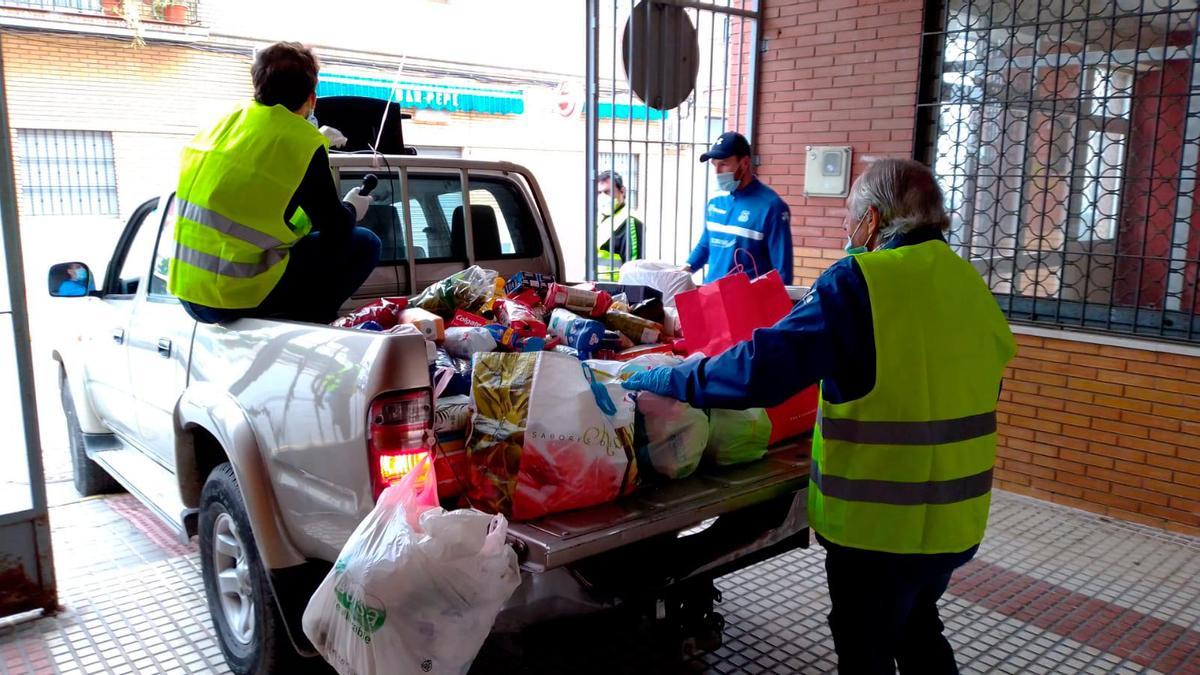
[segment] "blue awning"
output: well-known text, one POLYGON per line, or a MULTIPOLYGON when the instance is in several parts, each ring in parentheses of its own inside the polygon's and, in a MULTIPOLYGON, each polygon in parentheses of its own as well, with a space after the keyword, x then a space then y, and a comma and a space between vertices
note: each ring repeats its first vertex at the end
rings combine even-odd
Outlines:
POLYGON ((320 73, 317 90, 317 96, 362 96, 386 100, 392 97, 402 109, 421 109, 501 115, 520 115, 524 113, 523 91, 452 85, 423 82, 400 81, 396 84, 395 97, 391 96, 393 81, 389 79, 330 73, 320 73))
POLYGON ((598 114, 601 119, 608 118, 659 121, 666 119, 669 114, 665 111, 652 109, 647 106, 639 104, 631 105, 627 103, 599 102, 598 107, 598 114))

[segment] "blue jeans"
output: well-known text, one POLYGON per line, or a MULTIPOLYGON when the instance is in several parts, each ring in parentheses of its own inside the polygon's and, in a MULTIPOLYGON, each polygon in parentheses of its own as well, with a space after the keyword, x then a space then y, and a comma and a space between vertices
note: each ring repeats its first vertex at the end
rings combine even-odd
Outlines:
POLYGON ((275 318, 317 323, 330 323, 335 319, 341 306, 365 281, 380 260, 381 240, 370 229, 356 227, 347 233, 331 236, 326 232, 314 232, 302 238, 292 247, 286 270, 277 285, 258 307, 246 309, 219 309, 183 302, 184 307, 193 318, 203 323, 220 323, 241 318, 275 318))
POLYGON ((952 648, 943 633, 944 627, 938 615, 937 603, 948 587, 953 571, 973 558, 978 547, 954 554, 902 555, 844 547, 828 541, 818 535, 818 540, 827 551, 825 564, 832 607, 829 620, 838 659, 838 672, 844 675, 892 675, 898 666, 901 674, 949 675, 958 673, 952 648))

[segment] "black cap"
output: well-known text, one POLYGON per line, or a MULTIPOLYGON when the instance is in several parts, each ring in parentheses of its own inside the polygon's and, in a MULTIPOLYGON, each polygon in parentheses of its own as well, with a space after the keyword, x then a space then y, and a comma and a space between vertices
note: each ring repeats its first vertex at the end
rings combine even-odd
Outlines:
POLYGON ((711 159, 723 159, 733 156, 742 157, 751 155, 751 145, 744 136, 736 132, 728 131, 721 134, 707 153, 701 155, 699 162, 705 162, 711 159))

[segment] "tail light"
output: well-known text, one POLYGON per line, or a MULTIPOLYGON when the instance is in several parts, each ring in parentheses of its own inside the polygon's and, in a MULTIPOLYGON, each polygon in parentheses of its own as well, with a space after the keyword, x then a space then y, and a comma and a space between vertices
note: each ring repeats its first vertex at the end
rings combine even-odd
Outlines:
POLYGON ((401 479, 415 468, 431 452, 432 420, 433 409, 430 389, 414 391, 380 396, 371 404, 367 440, 373 494, 376 499, 385 488, 401 479))

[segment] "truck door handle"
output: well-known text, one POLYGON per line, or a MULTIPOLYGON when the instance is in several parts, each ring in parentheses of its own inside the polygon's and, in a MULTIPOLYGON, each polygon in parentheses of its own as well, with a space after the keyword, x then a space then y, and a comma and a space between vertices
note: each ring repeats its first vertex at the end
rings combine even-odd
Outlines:
POLYGON ((122 328, 114 328, 112 334, 112 338, 115 343, 120 344, 124 343, 124 337, 125 333, 122 328))
POLYGON ((159 338, 157 345, 158 353, 165 358, 169 358, 171 356, 172 346, 172 341, 166 338, 159 338))

